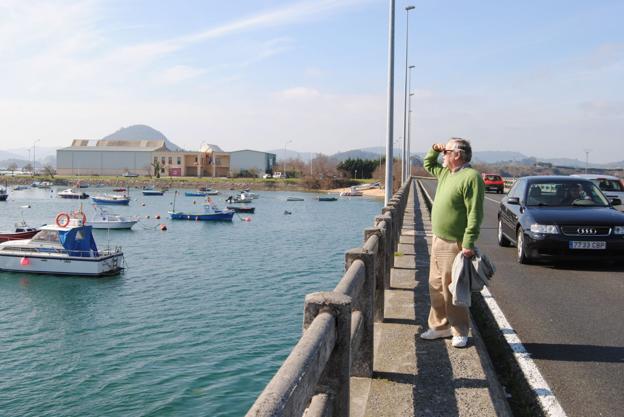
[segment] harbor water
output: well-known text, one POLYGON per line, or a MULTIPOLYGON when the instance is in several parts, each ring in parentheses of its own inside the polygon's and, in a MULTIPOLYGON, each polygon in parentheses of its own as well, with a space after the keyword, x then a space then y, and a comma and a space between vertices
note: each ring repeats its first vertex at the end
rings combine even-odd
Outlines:
MULTIPOLYGON (((122 245, 128 267, 121 276, 101 278, 64 277, 0 272, 0 417, 12 416, 243 416, 301 336, 303 299, 306 293, 332 290, 343 274, 345 250, 362 245, 364 228, 372 226, 373 217, 381 212, 382 200, 340 197, 336 202, 318 202, 311 193, 260 192, 254 203, 256 214, 237 214, 232 223, 172 221, 166 217, 173 204, 173 190, 162 196, 145 197, 132 189, 130 206, 108 206, 117 214, 142 216, 132 230, 93 231, 99 247, 122 245), (287 196, 304 197, 304 201, 286 202, 287 196), (161 223, 167 225, 168 231, 158 230, 161 223)), ((22 218, 32 225, 52 223, 57 213, 75 210, 82 204, 88 217, 94 213, 89 200, 63 200, 55 197, 58 190, 31 189, 11 192, 8 201, 0 204, 0 230, 10 230, 22 218)), ((200 212, 201 197, 185 197, 183 192, 176 197, 176 210, 200 212)), ((223 208, 224 197, 235 193, 226 191, 212 199, 223 208)), ((105 188, 81 190, 93 195, 111 191, 105 188)))

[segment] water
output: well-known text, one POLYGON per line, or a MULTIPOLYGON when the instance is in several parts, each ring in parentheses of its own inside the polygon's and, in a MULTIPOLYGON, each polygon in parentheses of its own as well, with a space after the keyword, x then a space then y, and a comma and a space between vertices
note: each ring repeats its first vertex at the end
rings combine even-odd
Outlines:
MULTIPOLYGON (((362 245, 363 231, 380 211, 382 201, 363 198, 341 199, 336 202, 317 202, 310 193, 260 192, 261 197, 253 202, 257 209, 250 222, 242 222, 238 216, 232 224, 169 220, 165 218, 174 194, 170 191, 162 197, 143 197, 136 191, 130 207, 110 206, 114 212, 144 217, 131 231, 94 231, 98 246, 123 245, 128 268, 122 276, 107 278, 59 277, 0 272, 0 416, 243 416, 300 337, 304 294, 311 292, 332 290, 342 275, 345 250, 362 245), (285 202, 287 194, 305 197, 304 202, 285 202), (166 223, 169 231, 159 231, 156 225, 166 223), (162 220, 152 219, 160 213, 162 220)), ((0 230, 9 230, 22 217, 34 226, 52 222, 56 213, 76 209, 80 202, 58 199, 48 190, 13 191, 6 203, 0 203, 0 230), (32 208, 19 208, 29 203, 32 208)), ((177 210, 199 210, 200 199, 177 195, 177 210)), ((89 188, 83 191, 93 194, 110 190, 89 188)), ((88 200, 83 201, 87 215, 93 214, 88 200)), ((213 198, 222 206, 224 195, 213 198)))

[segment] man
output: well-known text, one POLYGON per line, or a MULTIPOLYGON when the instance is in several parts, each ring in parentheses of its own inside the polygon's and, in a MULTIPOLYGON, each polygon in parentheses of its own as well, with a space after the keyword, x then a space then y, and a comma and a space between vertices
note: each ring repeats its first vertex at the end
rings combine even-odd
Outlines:
POLYGON ((429 288, 431 307, 428 321, 429 329, 421 334, 421 338, 430 340, 452 336, 452 345, 459 348, 465 347, 468 341, 469 325, 469 308, 452 305, 452 296, 449 291, 452 275, 452 265, 455 257, 461 251, 467 258, 475 255, 474 249, 483 217, 483 207, 485 186, 480 174, 469 165, 472 155, 471 145, 467 140, 459 138, 451 138, 447 144, 434 144, 424 159, 424 169, 437 178, 438 183, 431 214, 433 235, 430 263, 429 288), (440 153, 444 154, 442 165, 437 162, 440 153))
POLYGON ((561 205, 565 206, 572 205, 575 200, 583 199, 583 192, 581 184, 573 184, 567 188, 566 193, 562 202, 561 201, 561 205))

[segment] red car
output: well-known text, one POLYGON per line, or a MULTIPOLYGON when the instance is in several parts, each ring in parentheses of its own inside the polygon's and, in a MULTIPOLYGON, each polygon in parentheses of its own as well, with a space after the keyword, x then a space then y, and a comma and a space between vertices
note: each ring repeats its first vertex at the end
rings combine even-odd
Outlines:
POLYGON ((485 190, 488 191, 492 190, 501 195, 504 191, 504 181, 500 175, 494 174, 483 173, 482 175, 485 185, 485 190))

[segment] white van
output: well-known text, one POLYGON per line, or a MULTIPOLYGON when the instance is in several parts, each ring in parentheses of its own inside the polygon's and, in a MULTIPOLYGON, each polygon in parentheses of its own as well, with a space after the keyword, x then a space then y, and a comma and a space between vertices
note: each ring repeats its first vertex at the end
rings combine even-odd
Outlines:
POLYGON ((586 174, 575 174, 571 176, 573 176, 588 179, 598 186, 602 192, 603 192, 610 202, 612 202, 614 198, 617 198, 624 203, 624 185, 621 180, 617 177, 608 175, 586 174))

